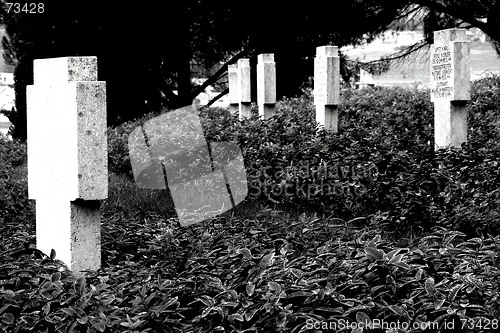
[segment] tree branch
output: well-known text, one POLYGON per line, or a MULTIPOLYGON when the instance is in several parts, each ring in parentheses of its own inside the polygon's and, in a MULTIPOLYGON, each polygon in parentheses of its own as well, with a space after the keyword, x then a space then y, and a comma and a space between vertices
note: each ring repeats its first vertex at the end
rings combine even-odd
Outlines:
POLYGON ((242 58, 249 52, 246 48, 238 53, 229 60, 201 85, 197 87, 193 93, 193 98, 194 98, 204 91, 210 85, 216 82, 227 72, 228 66, 228 65, 235 64, 238 60, 242 58))
POLYGON ((220 93, 207 103, 208 104, 204 107, 210 107, 212 105, 223 96, 229 93, 229 88, 226 88, 225 90, 220 93))
POLYGON ((491 35, 490 27, 485 23, 475 18, 473 13, 464 12, 456 8, 450 6, 446 6, 438 2, 431 0, 410 0, 415 4, 429 8, 449 15, 459 19, 472 25, 480 29, 487 34, 491 35))
POLYGON ((427 42, 424 40, 422 40, 418 42, 390 55, 391 56, 384 57, 379 60, 375 60, 364 63, 365 64, 372 64, 381 61, 393 61, 402 59, 419 50, 423 48, 424 47, 428 46, 427 42))

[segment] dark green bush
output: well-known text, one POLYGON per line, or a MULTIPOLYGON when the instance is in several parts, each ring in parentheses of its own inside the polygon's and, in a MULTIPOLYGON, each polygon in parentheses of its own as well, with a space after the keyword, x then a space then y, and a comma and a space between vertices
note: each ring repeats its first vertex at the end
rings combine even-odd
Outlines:
MULTIPOLYGON (((277 116, 263 122, 255 115, 241 123, 225 109, 213 108, 200 113, 207 141, 234 141, 242 148, 246 166, 250 199, 262 199, 315 211, 347 220, 361 216, 368 217, 382 213, 387 214, 386 224, 393 231, 404 232, 408 229, 418 232, 439 225, 462 230, 468 233, 497 233, 496 187, 498 183, 496 163, 499 159, 498 107, 500 103, 500 77, 493 77, 474 82, 472 86, 472 99, 469 105, 469 143, 460 151, 446 151, 434 152, 433 109, 428 92, 395 88, 377 88, 360 90, 342 89, 339 110, 339 134, 332 134, 316 129, 313 100, 310 89, 306 89, 302 97, 285 99, 277 104, 277 116)), ((110 140, 110 167, 116 171, 131 174, 126 147, 126 135, 140 122, 134 122, 113 130, 110 140)))
POLYGON ((499 236, 468 237, 457 228, 469 234, 498 233, 499 181, 500 159, 495 124, 498 78, 475 82, 471 107, 470 142, 459 150, 433 151, 432 108, 427 93, 389 88, 342 92, 340 132, 334 135, 316 129, 310 90, 301 98, 286 99, 277 104, 278 115, 266 122, 254 117, 240 123, 223 108, 200 112, 207 141, 235 141, 241 147, 245 159, 251 197, 273 203, 279 208, 282 203, 316 212, 312 217, 295 217, 288 212, 261 208, 244 218, 229 214, 186 228, 180 228, 166 207, 168 200, 160 192, 137 190, 122 174, 131 175, 127 144, 128 133, 155 114, 109 130, 110 200, 104 204, 102 230, 102 268, 81 278, 68 272, 52 253, 50 257, 34 249, 34 218, 26 194, 25 146, 16 142, 0 142, 1 207, 0 276, 0 332, 318 332, 326 330, 313 324, 322 321, 339 325, 347 321, 368 323, 383 319, 387 323, 403 322, 425 328, 426 323, 436 323, 427 331, 446 332, 443 325, 453 323, 457 332, 489 332, 498 330, 500 311, 499 236), (334 194, 316 190, 325 184, 344 189, 334 194), (390 237, 393 231, 402 238, 390 237))
MULTIPOLYGON (((486 332, 497 327, 500 310, 498 299, 500 276, 498 265, 499 238, 467 239, 462 233, 439 229, 427 236, 401 246, 381 237, 375 229, 370 231, 353 228, 337 219, 292 219, 284 212, 263 211, 250 219, 243 220, 224 218, 186 228, 177 228, 175 221, 150 214, 143 216, 119 213, 105 216, 103 227, 103 268, 79 278, 65 271, 61 263, 28 246, 0 252, 0 331, 9 332, 233 332, 294 332, 299 331, 322 332, 314 323, 321 321, 339 325, 346 321, 368 323, 383 319, 387 324, 399 322, 411 325, 425 325, 428 321, 441 326, 430 331, 444 333, 443 324, 453 322, 460 332, 486 332)), ((387 332, 375 328, 372 332, 387 332)))
POLYGON ((9 141, 0 135, 0 228, 3 221, 9 221, 13 218, 30 211, 30 205, 27 199, 27 191, 26 144, 16 141, 9 141))

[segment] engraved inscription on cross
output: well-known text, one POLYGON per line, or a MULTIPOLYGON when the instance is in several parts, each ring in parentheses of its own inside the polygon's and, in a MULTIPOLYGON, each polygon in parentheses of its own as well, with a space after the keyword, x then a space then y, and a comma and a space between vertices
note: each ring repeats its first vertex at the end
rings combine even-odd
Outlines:
POLYGON ((460 147, 462 143, 467 142, 467 116, 466 101, 470 100, 470 49, 465 29, 447 29, 434 32, 434 45, 431 46, 430 61, 430 77, 431 81, 430 86, 431 100, 434 104, 434 110, 435 148, 460 147))

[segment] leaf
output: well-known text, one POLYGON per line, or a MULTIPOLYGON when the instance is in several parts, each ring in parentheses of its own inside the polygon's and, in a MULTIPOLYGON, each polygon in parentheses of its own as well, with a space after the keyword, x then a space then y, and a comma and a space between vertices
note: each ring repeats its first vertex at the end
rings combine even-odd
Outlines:
POLYGON ((448 296, 448 299, 451 304, 455 299, 459 291, 461 290, 464 285, 465 284, 459 284, 461 285, 456 285, 452 287, 448 296))
POLYGON ((243 316, 239 314, 236 313, 234 314, 229 315, 229 317, 241 322, 245 321, 244 320, 243 316))
POLYGON ((205 306, 210 307, 214 305, 214 303, 211 297, 206 295, 201 295, 200 298, 197 299, 202 302, 205 306))
POLYGON ((401 248, 396 248, 398 249, 395 249, 389 252, 387 255, 389 259, 390 260, 402 250, 401 248))
POLYGON ((402 317, 406 317, 407 315, 405 309, 397 305, 389 305, 388 308, 393 312, 398 315, 402 317))
POLYGON ((50 255, 50 259, 53 260, 55 259, 56 255, 56 251, 53 249, 51 249, 50 255))
POLYGON ((254 316, 258 310, 258 308, 254 308, 256 309, 247 310, 244 315, 246 321, 250 321, 254 316))
POLYGON ((86 284, 86 279, 83 277, 81 277, 77 279, 75 283, 75 291, 80 294, 83 294, 86 284))
POLYGON ((236 252, 238 254, 243 254, 243 257, 248 260, 252 259, 252 255, 250 250, 247 248, 243 248, 241 249, 237 249, 236 252))
POLYGON ((71 308, 61 308, 63 309, 59 309, 63 312, 68 315, 72 317, 77 317, 77 315, 76 311, 71 308))
POLYGON ((268 286, 272 291, 276 291, 278 294, 281 293, 282 288, 281 288, 280 284, 279 284, 275 282, 271 281, 272 282, 268 282, 268 286))
POLYGON ((435 292, 434 279, 431 277, 430 277, 426 279, 424 283, 424 287, 428 295, 433 295, 435 292))
POLYGON ((49 314, 50 310, 50 303, 46 303, 42 308, 42 310, 45 316, 47 316, 49 314))
POLYGON ((392 265, 397 266, 403 269, 410 269, 410 265, 409 265, 406 263, 402 261, 398 262, 396 262, 392 265))
POLYGON ((11 304, 7 304, 5 305, 1 308, 0 309, 0 314, 1 314, 6 310, 7 310, 10 305, 11 304))
POLYGON ((263 256, 258 265, 261 269, 265 269, 271 265, 272 265, 274 256, 275 255, 274 251, 273 251, 268 254, 264 256, 263 256))
POLYGON ((249 282, 246 286, 246 291, 249 296, 252 296, 254 292, 255 288, 255 285, 253 283, 249 282))
POLYGON ((386 277, 386 283, 388 283, 390 287, 393 294, 395 294, 397 289, 396 282, 392 275, 388 274, 386 277))
POLYGON ((404 254, 398 254, 391 258, 388 262, 388 264, 392 264, 399 263, 401 260, 404 254))
POLYGON ((61 280, 61 272, 56 272, 52 274, 51 278, 52 282, 55 282, 61 280))
POLYGON ((445 301, 445 298, 441 298, 443 299, 436 299, 434 302, 434 306, 436 310, 439 310, 441 308, 445 301))
POLYGON ((369 316, 365 313, 361 311, 358 311, 356 314, 356 319, 357 323, 363 322, 363 327, 366 327, 372 322, 369 316))
POLYGON ((202 313, 201 316, 201 318, 203 318, 207 316, 212 310, 212 307, 207 307, 209 308, 205 308, 202 313))
POLYGON ((103 320, 99 318, 93 317, 95 318, 91 318, 90 321, 91 325, 100 332, 104 332, 106 328, 106 322, 103 320))
POLYGON ((106 298, 102 298, 101 301, 103 305, 107 306, 115 300, 115 296, 113 295, 111 295, 106 298))
POLYGON ((73 332, 77 324, 78 324, 77 321, 75 321, 70 324, 72 325, 68 325, 68 328, 66 328, 66 332, 69 333, 73 332))
POLYGON ((384 258, 382 252, 375 248, 371 247, 367 247, 363 250, 365 250, 366 256, 368 259, 377 260, 384 258))
POLYGON ((8 325, 13 324, 15 319, 13 315, 10 313, 4 313, 1 318, 3 323, 7 324, 8 325))
POLYGON ((79 318, 86 317, 87 315, 83 310, 77 307, 70 306, 71 309, 75 311, 75 312, 79 318))
POLYGON ((422 268, 419 268, 415 276, 416 281, 417 280, 420 280, 422 277, 423 272, 424 272, 422 268))

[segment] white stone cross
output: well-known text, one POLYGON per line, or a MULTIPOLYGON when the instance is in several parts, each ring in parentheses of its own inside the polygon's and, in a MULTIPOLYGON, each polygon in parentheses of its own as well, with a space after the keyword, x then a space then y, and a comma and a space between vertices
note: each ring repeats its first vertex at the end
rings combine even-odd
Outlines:
POLYGON ((258 54, 257 73, 257 101, 259 109, 259 114, 262 119, 268 119, 275 114, 276 92, 276 65, 274 61, 274 54, 258 54))
POLYGON ((233 114, 237 113, 239 108, 238 106, 239 102, 239 93, 240 87, 239 89, 238 74, 238 67, 237 63, 232 65, 228 65, 228 77, 229 97, 230 109, 230 113, 233 114))
POLYGON ((238 62, 238 77, 239 99, 239 119, 242 120, 246 118, 250 118, 251 114, 251 76, 250 59, 239 59, 238 62))
POLYGON ((431 85, 431 99, 434 104, 434 125, 435 149, 454 147, 461 147, 461 144, 467 142, 467 109, 466 104, 470 97, 470 48, 465 29, 447 29, 434 32, 434 44, 431 48, 430 63, 431 85))
POLYGON ((48 255, 53 248, 56 252, 56 259, 63 261, 72 271, 94 270, 101 267, 101 223, 100 200, 106 199, 108 194, 106 115, 106 89, 105 82, 97 81, 97 57, 64 57, 62 58, 41 59, 34 61, 34 84, 27 87, 27 132, 28 154, 28 198, 36 200, 36 222, 37 248, 48 255))
POLYGON ((322 46, 316 48, 316 56, 314 62, 314 103, 316 107, 316 121, 327 130, 337 134, 338 131, 338 109, 340 90, 340 62, 338 52, 338 47, 334 46, 322 46))

